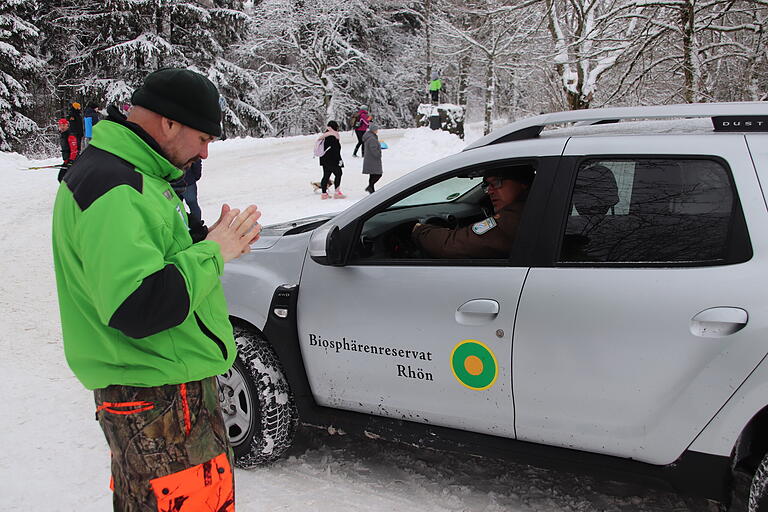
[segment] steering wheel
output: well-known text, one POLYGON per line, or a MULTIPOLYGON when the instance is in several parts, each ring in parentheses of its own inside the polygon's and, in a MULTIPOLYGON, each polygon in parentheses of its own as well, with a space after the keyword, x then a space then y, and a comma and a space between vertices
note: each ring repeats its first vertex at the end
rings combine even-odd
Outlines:
POLYGON ((437 226, 437 227, 452 228, 456 227, 456 218, 452 215, 445 216, 433 216, 420 218, 418 222, 422 224, 427 224, 437 226))
POLYGON ((390 257, 398 259, 422 258, 423 254, 419 246, 411 240, 411 233, 416 221, 409 221, 400 224, 394 228, 385 235, 386 239, 385 243, 389 253, 390 257))

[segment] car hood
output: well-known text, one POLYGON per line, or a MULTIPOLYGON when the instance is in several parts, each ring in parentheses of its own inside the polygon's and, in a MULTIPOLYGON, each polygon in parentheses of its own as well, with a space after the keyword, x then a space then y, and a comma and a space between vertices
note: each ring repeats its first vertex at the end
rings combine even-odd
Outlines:
POLYGON ((324 224, 337 215, 335 214, 326 214, 303 218, 283 223, 270 225, 263 227, 259 239, 251 247, 252 250, 265 249, 272 247, 281 237, 304 233, 311 231, 324 224))

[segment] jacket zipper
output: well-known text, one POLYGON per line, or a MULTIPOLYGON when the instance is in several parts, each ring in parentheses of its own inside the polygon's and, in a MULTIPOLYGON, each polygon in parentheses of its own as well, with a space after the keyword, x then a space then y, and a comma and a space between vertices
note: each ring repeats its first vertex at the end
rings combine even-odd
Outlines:
POLYGON ((226 347, 223 341, 214 334, 202 321, 199 317, 195 311, 194 315, 197 322, 198 326, 203 333, 213 341, 214 341, 219 348, 221 352, 224 359, 226 360, 228 356, 228 352, 226 347))

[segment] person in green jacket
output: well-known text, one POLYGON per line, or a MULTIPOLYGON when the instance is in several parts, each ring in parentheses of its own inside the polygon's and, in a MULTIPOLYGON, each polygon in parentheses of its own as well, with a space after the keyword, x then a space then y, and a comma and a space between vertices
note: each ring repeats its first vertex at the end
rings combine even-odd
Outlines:
POLYGON ((439 103, 439 94, 443 87, 442 81, 439 77, 439 74, 434 70, 431 75, 431 80, 429 84, 429 90, 431 98, 432 103, 436 105, 439 103))
POLYGON ((224 204, 218 221, 194 243, 185 209, 171 185, 193 163, 208 156, 208 144, 221 134, 219 94, 215 86, 204 76, 185 69, 165 69, 149 74, 132 96, 133 107, 127 118, 112 106, 108 118, 95 125, 90 147, 70 168, 59 188, 54 205, 52 243, 65 355, 71 370, 86 388, 94 391, 97 416, 111 450, 114 510, 175 510, 174 504, 184 503, 184 509, 234 511, 234 485, 231 448, 218 404, 217 376, 230 368, 237 353, 220 278, 225 263, 247 252, 260 235, 259 211, 253 204, 241 212, 224 204))

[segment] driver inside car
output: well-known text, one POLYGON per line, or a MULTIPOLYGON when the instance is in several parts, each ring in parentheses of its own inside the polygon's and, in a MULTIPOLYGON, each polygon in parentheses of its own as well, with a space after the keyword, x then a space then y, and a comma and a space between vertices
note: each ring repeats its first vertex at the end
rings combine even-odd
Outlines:
POLYGON ((482 188, 488 194, 494 209, 494 215, 468 226, 452 228, 440 227, 428 224, 416 223, 411 234, 412 239, 430 258, 507 258, 520 221, 527 196, 536 173, 530 166, 490 170, 483 178, 482 188))

